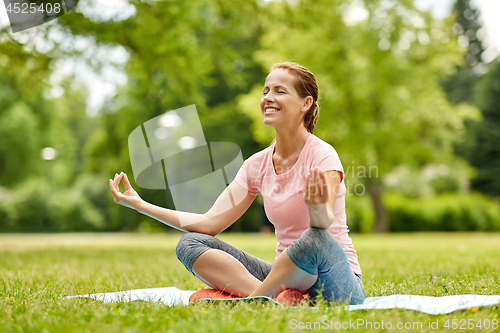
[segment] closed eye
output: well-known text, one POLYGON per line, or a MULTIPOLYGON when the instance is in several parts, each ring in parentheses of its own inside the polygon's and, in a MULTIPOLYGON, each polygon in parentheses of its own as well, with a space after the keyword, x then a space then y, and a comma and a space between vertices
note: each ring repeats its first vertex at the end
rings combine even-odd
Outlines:
MULTIPOLYGON (((285 94, 286 92, 287 91, 279 90, 277 91, 276 92, 276 93, 281 94, 285 94)), ((271 91, 263 91, 263 95, 265 95, 271 91)))

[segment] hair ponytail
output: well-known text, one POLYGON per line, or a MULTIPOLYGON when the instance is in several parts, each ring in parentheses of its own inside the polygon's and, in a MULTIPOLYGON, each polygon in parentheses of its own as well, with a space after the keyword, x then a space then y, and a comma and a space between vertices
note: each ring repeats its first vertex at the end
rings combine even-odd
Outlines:
POLYGON ((304 124, 306 128, 309 133, 313 134, 313 132, 319 116, 319 106, 317 101, 313 103, 313 104, 306 114, 304 118, 304 124))

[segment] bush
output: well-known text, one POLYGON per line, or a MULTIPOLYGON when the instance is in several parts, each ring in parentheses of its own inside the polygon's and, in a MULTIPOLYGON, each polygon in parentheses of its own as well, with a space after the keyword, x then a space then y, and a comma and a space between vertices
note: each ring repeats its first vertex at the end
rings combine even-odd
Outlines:
MULTIPOLYGON (((28 179, 18 187, 9 190, 0 188, 0 232, 120 231, 125 230, 135 230, 142 224, 144 231, 151 229, 160 230, 164 228, 161 223, 143 216, 119 205, 114 204, 106 183, 97 176, 78 180, 73 188, 53 189, 45 179, 28 179), (151 225, 147 229, 144 223, 151 225)), ((390 220, 390 231, 395 232, 430 231, 500 231, 500 203, 486 196, 479 194, 444 194, 434 197, 417 199, 405 197, 395 193, 386 193, 383 199, 389 212, 390 220)), ((374 213, 369 195, 357 196, 346 196, 347 225, 352 232, 372 232, 374 224, 374 213)), ((256 203, 245 216, 251 223, 240 218, 228 231, 257 231, 261 225, 262 209, 256 203)))
POLYGON ((346 196, 346 208, 347 224, 351 232, 368 233, 373 231, 375 221, 375 217, 370 197, 367 195, 360 196, 354 195, 346 196))
POLYGON ((389 210, 390 222, 390 231, 395 232, 428 231, 500 231, 500 204, 496 201, 481 194, 473 193, 471 194, 444 194, 439 196, 422 199, 406 198, 400 195, 394 194, 388 194, 384 196, 384 202, 389 210))
POLYGON ((75 189, 58 189, 52 188, 48 182, 42 179, 30 179, 21 184, 20 186, 10 191, 9 196, 0 207, 0 231, 7 232, 50 232, 73 231, 96 231, 101 229, 104 224, 104 220, 101 214, 89 201, 82 192, 75 189))

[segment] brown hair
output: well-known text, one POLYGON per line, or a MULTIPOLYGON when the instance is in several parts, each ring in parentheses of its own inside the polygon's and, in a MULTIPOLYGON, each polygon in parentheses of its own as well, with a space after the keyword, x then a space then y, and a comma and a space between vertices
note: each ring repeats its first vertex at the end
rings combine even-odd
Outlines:
POLYGON ((273 65, 270 70, 271 72, 277 69, 286 69, 292 75, 296 77, 294 88, 297 90, 299 96, 303 98, 310 96, 313 98, 313 102, 310 108, 304 117, 304 125, 308 132, 313 133, 319 114, 319 107, 318 103, 319 95, 319 89, 314 74, 312 73, 306 68, 296 63, 290 62, 281 62, 273 65))

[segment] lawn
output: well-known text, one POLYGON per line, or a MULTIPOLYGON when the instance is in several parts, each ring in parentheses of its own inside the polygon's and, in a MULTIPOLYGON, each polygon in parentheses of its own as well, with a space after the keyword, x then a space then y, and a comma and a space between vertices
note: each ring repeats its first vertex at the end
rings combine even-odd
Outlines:
MULTIPOLYGON (((317 309, 298 308, 294 309, 272 304, 251 303, 225 304, 196 303, 192 305, 169 307, 151 302, 116 303, 111 304, 85 299, 62 299, 62 296, 88 293, 171 286, 192 290, 207 288, 186 271, 176 258, 174 249, 181 233, 164 234, 88 234, 0 235, 0 332, 272 332, 305 331, 316 322, 317 331, 340 331, 334 327, 349 323, 351 331, 370 331, 370 327, 386 327, 407 326, 400 331, 455 331, 445 325, 474 325, 473 331, 498 331, 500 316, 499 307, 476 308, 447 315, 433 316, 406 310, 379 310, 346 312, 342 307, 332 308, 320 303, 317 309)), ((474 233, 421 233, 417 234, 352 235, 363 272, 364 284, 369 296, 400 294, 413 294, 437 296, 459 294, 500 295, 500 281, 498 271, 500 264, 500 234, 474 233)), ((251 253, 269 261, 274 259, 275 236, 271 235, 241 234, 222 234, 221 238, 251 253)))

